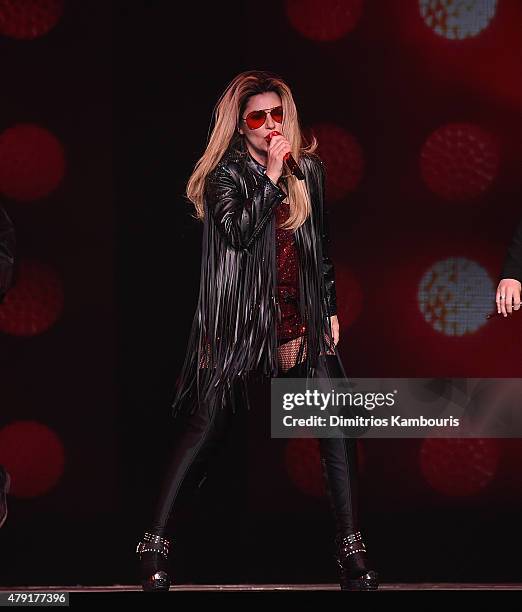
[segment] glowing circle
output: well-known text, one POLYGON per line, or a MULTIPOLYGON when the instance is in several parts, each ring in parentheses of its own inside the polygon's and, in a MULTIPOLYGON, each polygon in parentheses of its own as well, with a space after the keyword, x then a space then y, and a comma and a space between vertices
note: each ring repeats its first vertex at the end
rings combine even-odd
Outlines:
POLYGON ((478 196, 486 191, 497 175, 500 163, 500 155, 497 143, 493 137, 480 127, 470 124, 449 124, 434 131, 427 139, 422 149, 420 157, 421 173, 423 180, 431 191, 443 198, 452 201, 467 200, 478 196))
POLYGON ((339 39, 355 28, 362 14, 363 0, 286 0, 286 12, 291 25, 304 37, 317 41, 330 41, 339 39))
POLYGON ((63 0, 0 0, 0 34, 17 39, 33 39, 43 35, 53 28, 60 18, 63 11, 63 0))
POLYGON ((423 441, 420 452, 420 465, 422 473, 425 479, 432 488, 443 495, 454 497, 465 497, 479 493, 490 484, 497 472, 500 456, 500 449, 497 439, 483 439, 473 438, 465 439, 449 438, 445 439, 429 438, 423 441))
POLYGON ((485 29, 494 17, 498 0, 419 0, 419 7, 421 15, 428 26, 439 35, 451 39, 462 39, 475 36, 485 29))
POLYGON ((61 282, 52 268, 45 264, 35 261, 21 261, 15 285, 7 294, 4 301, 0 306, 0 332, 16 336, 33 336, 42 333, 48 329, 57 321, 63 310, 64 295, 61 282))
POLYGON ((455 257, 437 262, 426 272, 419 283, 418 294, 418 301, 419 307, 425 319, 436 331, 452 336, 460 336, 477 331, 480 327, 486 323, 486 316, 491 312, 494 301, 495 289, 493 283, 486 270, 474 261, 465 258, 455 257))
POLYGON ((63 473, 65 461, 65 455, 62 443, 56 433, 45 425, 34 421, 20 421, 9 424, 0 430, 0 464, 4 465, 11 476, 11 494, 17 497, 24 498, 36 497, 45 494, 57 484, 63 473))
POLYGON ((31 124, 18 124, 7 129, 0 134, 0 191, 10 198, 25 202, 35 200, 50 194, 60 183, 65 173, 65 159, 63 149, 61 144, 52 133, 42 127, 31 124))
POLYGON ((326 169, 326 197, 330 200, 337 200, 345 197, 348 193, 356 190, 362 178, 364 171, 364 161, 362 148, 352 134, 340 127, 332 124, 317 124, 311 128, 318 141, 318 147, 317 152, 323 161, 326 169))

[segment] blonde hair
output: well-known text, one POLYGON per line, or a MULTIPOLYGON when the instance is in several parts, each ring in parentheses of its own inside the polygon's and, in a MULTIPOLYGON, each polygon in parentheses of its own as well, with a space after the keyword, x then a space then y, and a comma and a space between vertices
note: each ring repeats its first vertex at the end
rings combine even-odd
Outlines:
MULTIPOLYGON (((293 157, 297 161, 304 154, 312 154, 318 146, 314 136, 309 145, 305 146, 296 108, 290 89, 282 79, 276 75, 262 71, 247 71, 236 76, 227 87, 217 102, 215 109, 215 122, 205 152, 196 164, 187 186, 186 195, 195 207, 197 219, 204 220, 204 197, 206 177, 216 166, 229 148, 240 148, 242 138, 237 130, 240 118, 249 98, 254 95, 272 91, 280 96, 283 108, 283 133, 290 143, 293 157)), ((290 217, 281 227, 295 230, 305 222, 311 211, 310 197, 304 181, 300 181, 290 174, 283 174, 287 180, 287 199, 290 205, 290 217)))

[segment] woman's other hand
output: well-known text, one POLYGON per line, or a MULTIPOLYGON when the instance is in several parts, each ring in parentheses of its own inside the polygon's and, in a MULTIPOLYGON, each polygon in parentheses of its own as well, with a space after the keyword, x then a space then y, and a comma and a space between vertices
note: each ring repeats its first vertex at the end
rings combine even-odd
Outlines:
POLYGON ((330 319, 331 327, 333 336, 334 344, 337 345, 339 340, 339 324, 337 315, 334 315, 330 317, 330 319))
POLYGON ((501 280, 498 286, 496 294, 497 313, 502 313, 505 317, 509 314, 511 314, 513 310, 519 310, 521 302, 521 282, 515 279, 506 278, 501 280))

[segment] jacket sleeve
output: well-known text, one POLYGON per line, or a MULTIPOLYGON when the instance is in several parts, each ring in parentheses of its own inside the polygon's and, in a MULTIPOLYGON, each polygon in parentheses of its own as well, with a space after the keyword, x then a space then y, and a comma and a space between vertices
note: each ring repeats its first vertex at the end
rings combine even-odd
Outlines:
POLYGON ((322 161, 318 160, 320 171, 320 183, 319 187, 321 191, 321 198, 323 203, 321 232, 322 254, 323 259, 322 266, 328 305, 330 317, 337 314, 337 301, 335 275, 335 268, 333 263, 329 256, 329 249, 330 245, 329 234, 328 209, 326 205, 325 190, 325 169, 322 161))
POLYGON ((522 282, 522 219, 519 224, 507 253, 501 276, 502 279, 507 278, 512 278, 522 282))
POLYGON ((248 249, 259 234, 268 221, 273 210, 286 197, 286 193, 279 188, 267 176, 262 176, 259 183, 249 198, 245 198, 240 190, 241 180, 239 166, 233 162, 226 165, 219 165, 216 170, 212 172, 207 181, 205 189, 205 195, 209 209, 219 228, 231 246, 237 249, 248 249))
POLYGON ((13 277, 15 242, 15 236, 13 224, 3 209, 0 206, 0 303, 2 302, 7 291, 11 286, 13 277))

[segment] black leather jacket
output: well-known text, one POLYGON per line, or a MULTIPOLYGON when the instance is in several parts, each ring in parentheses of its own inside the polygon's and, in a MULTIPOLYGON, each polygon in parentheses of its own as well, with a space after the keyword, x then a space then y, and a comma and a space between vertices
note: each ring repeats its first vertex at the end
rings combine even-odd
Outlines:
MULTIPOLYGON (((274 208, 286 197, 284 181, 278 187, 266 176, 264 167, 257 163, 237 141, 228 150, 207 178, 205 184, 200 290, 184 362, 172 406, 174 414, 180 414, 184 408, 223 406, 229 401, 234 409, 237 388, 242 389, 243 401, 248 405, 248 379, 253 373, 277 377, 279 370, 279 340, 276 329, 280 313, 277 288, 276 223, 274 208)), ((307 377, 313 377, 317 368, 327 368, 327 355, 336 354, 342 369, 342 364, 332 338, 330 318, 336 311, 336 300, 334 268, 327 251, 328 243, 327 223, 323 213, 324 169, 318 157, 307 155, 299 159, 311 200, 311 213, 294 234, 299 264, 299 313, 306 326, 304 338, 294 358, 295 363, 303 364, 307 377)))
POLYGON ((15 237, 14 228, 12 223, 5 211, 0 206, 0 303, 2 302, 7 291, 10 287, 12 283, 14 263, 15 237))
MULTIPOLYGON (((207 185, 207 197, 214 202, 212 209, 214 218, 229 244, 236 249, 249 250, 256 238, 265 226, 277 205, 286 198, 284 178, 280 181, 281 187, 274 184, 265 174, 265 167, 260 164, 249 154, 237 156, 229 153, 207 185)), ((324 190, 325 176, 324 167, 319 157, 310 155, 301 157, 300 164, 304 171, 314 213, 322 217, 320 224, 320 237, 322 248, 322 267, 329 312, 331 316, 337 314, 337 303, 334 265, 329 256, 329 238, 327 210, 324 204, 324 190)))

